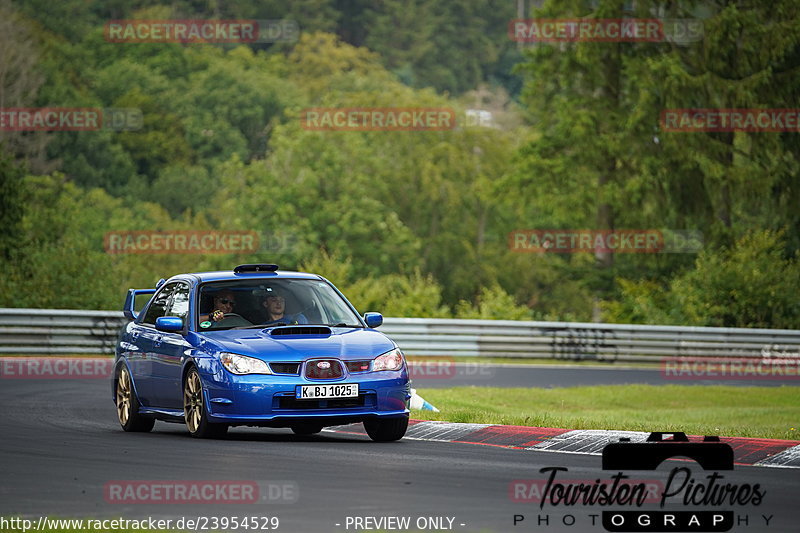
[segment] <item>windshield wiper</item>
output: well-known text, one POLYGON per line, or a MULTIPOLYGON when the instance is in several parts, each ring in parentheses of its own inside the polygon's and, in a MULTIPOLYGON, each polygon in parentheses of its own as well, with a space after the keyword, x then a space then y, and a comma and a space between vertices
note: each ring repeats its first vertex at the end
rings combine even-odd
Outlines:
POLYGON ((338 323, 336 324, 328 327, 342 327, 357 328, 361 328, 364 326, 359 325, 355 325, 343 323, 338 323))

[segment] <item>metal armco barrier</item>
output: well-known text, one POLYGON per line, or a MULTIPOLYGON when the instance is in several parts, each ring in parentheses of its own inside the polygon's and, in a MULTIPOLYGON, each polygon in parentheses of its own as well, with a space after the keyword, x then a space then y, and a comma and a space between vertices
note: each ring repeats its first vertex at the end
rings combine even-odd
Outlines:
POLYGON ((0 354, 108 354, 113 354, 118 333, 127 320, 120 311, 53 310, 0 308, 0 354))
MULTIPOLYGON (((549 359, 640 362, 655 361, 668 357, 733 357, 786 359, 800 357, 800 330, 785 330, 552 322, 489 320, 386 318, 380 330, 398 343, 407 356, 440 356, 545 358, 549 359)), ((59 354, 112 354, 119 330, 127 322, 121 312, 101 311, 18 309, 0 309, 0 354, 36 355, 59 354)))

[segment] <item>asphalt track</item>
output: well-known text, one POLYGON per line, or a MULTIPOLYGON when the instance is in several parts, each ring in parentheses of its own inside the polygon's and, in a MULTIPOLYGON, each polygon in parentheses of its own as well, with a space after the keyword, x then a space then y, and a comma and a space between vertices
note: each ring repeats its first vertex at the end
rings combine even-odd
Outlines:
MULTIPOLYGON (((346 525, 348 517, 408 516, 414 522, 421 517, 454 517, 452 531, 605 531, 599 524, 592 526, 590 515, 603 512, 600 507, 539 507, 538 502, 514 502, 510 490, 513 480, 545 480, 541 467, 566 467, 566 476, 588 480, 609 478, 596 456, 533 451, 471 444, 434 442, 406 439, 397 443, 377 444, 362 436, 329 432, 313 437, 297 437, 287 430, 236 428, 225 440, 203 441, 189 438, 182 426, 158 422, 152 434, 126 434, 119 429, 106 380, 0 380, 0 516, 14 515, 101 518, 276 516, 280 521, 278 531, 299 532, 375 531, 346 525), (226 480, 268 482, 293 489, 297 496, 284 503, 223 504, 213 501, 200 504, 108 503, 104 486, 126 480, 226 480), (570 515, 576 522, 567 528, 561 520, 570 515), (549 523, 536 524, 538 517, 549 516, 549 523), (514 527, 514 515, 525 517, 514 527)), ((800 528, 800 476, 797 469, 738 466, 733 472, 725 472, 726 481, 740 486, 759 484, 766 493, 760 505, 722 506, 749 523, 736 526, 732 531, 797 532, 800 528), (773 516, 767 528, 762 515, 773 516)), ((641 478, 665 480, 672 466, 688 466, 694 463, 672 461, 641 478)), ((700 480, 704 474, 694 465, 695 476, 700 480)), ((688 509, 668 503, 667 509, 688 509)), ((708 507, 687 507, 696 511, 708 507)))

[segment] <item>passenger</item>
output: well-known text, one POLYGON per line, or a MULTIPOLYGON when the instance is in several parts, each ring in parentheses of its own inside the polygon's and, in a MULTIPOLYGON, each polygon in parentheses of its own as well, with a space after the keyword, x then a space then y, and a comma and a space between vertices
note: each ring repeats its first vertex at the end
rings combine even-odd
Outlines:
POLYGON ((222 290, 213 296, 213 305, 211 313, 200 315, 200 322, 209 321, 218 322, 222 320, 226 314, 232 313, 235 305, 235 300, 233 292, 229 290, 222 290))
POLYGON ((301 313, 290 315, 285 314, 285 306, 286 300, 284 295, 272 289, 267 289, 267 293, 262 303, 263 307, 267 310, 265 325, 283 323, 287 325, 298 324, 308 324, 307 318, 301 313))

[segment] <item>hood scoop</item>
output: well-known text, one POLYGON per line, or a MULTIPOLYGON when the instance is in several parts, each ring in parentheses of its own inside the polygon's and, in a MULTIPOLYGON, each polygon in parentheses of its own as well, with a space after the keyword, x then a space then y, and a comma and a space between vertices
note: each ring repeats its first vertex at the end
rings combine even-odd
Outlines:
POLYGON ((329 327, 321 326, 293 325, 295 326, 286 326, 273 328, 270 333, 271 336, 285 336, 290 335, 294 336, 299 335, 331 335, 332 331, 329 327))

